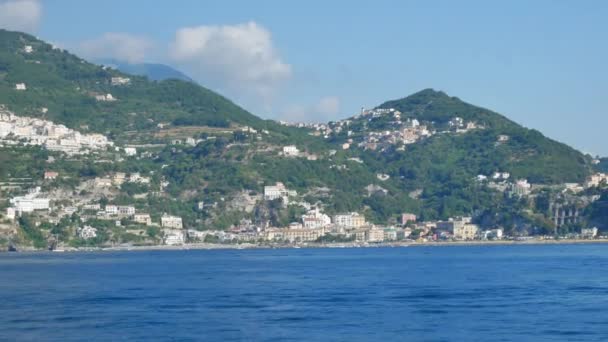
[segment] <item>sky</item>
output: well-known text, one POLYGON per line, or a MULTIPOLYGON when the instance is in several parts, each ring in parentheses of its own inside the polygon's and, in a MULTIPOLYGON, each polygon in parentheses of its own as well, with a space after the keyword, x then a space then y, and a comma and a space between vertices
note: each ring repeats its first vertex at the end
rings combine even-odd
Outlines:
POLYGON ((204 0, 129 0, 0 0, 0 27, 28 32, 89 59, 115 58, 134 62, 155 62, 170 65, 186 73, 201 84, 226 96, 260 117, 294 121, 326 121, 344 118, 388 100, 404 97, 425 88, 440 90, 473 104, 494 110, 525 126, 591 154, 608 156, 608 145, 603 140, 608 124, 608 1, 548 1, 544 0, 526 1, 394 1, 390 0, 358 1, 204 0))

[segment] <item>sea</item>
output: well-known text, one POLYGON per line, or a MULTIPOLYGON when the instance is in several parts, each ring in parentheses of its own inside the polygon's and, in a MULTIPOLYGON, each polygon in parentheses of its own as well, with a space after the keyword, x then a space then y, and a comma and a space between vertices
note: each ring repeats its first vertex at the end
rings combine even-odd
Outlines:
POLYGON ((54 253, 0 253, 0 341, 608 341, 608 244, 565 245, 462 246, 334 249, 328 248, 306 249, 192 250, 54 253))

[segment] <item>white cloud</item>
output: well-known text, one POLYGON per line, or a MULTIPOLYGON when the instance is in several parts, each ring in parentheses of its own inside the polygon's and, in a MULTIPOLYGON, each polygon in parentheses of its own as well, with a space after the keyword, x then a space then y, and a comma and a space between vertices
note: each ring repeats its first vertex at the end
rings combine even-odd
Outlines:
POLYGON ((284 81, 288 80, 292 74, 291 66, 283 61, 279 55, 272 41, 271 33, 265 28, 253 22, 234 25, 186 27, 178 30, 170 47, 170 57, 183 68, 204 84, 210 83, 209 85, 218 88, 224 88, 238 95, 245 95, 262 96, 266 102, 284 81))
POLYGON ((294 105, 287 106, 284 110, 281 111, 278 118, 290 122, 328 122, 337 119, 340 113, 340 101, 338 97, 334 96, 328 96, 320 99, 317 103, 308 106, 294 105))
POLYGON ((33 32, 37 29, 42 15, 42 6, 39 0, 12 0, 4 1, 0 0, 0 28, 19 31, 33 32))
POLYGON ((79 44, 78 51, 87 57, 92 59, 111 58, 132 63, 143 62, 154 47, 154 43, 149 38, 126 33, 110 32, 104 34, 100 37, 85 41, 79 44))

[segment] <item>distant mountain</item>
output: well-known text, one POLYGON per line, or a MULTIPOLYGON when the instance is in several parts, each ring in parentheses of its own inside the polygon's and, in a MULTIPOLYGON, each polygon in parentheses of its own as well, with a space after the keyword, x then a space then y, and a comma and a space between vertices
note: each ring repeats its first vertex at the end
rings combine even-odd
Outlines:
POLYGON ((189 77, 180 71, 173 68, 167 65, 152 63, 131 63, 114 59, 103 59, 101 60, 95 60, 96 63, 114 68, 124 73, 148 77, 151 80, 159 81, 171 79, 174 79, 191 82, 195 82, 189 77))

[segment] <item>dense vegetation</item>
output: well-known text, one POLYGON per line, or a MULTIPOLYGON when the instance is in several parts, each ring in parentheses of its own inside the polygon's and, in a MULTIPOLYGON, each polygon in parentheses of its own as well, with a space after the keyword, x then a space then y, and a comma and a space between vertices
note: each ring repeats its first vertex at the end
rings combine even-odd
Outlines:
MULTIPOLYGON (((435 139, 425 147, 414 147, 414 149, 421 148, 434 155, 434 163, 439 164, 443 162, 450 164, 457 160, 460 165, 453 165, 465 170, 488 174, 495 171, 506 170, 512 173, 515 177, 526 178, 533 183, 581 182, 591 171, 591 159, 575 149, 546 137, 538 131, 525 128, 492 111, 472 105, 438 91, 427 89, 402 99, 386 102, 378 108, 394 108, 402 112, 402 118, 414 118, 426 122, 432 122, 440 129, 445 127, 449 121, 455 117, 460 117, 467 121, 475 122, 484 126, 483 130, 461 136, 455 136, 443 139, 435 139), (498 135, 508 135, 509 141, 503 144, 497 144, 498 135)), ((412 150, 407 154, 414 154, 412 150)))

